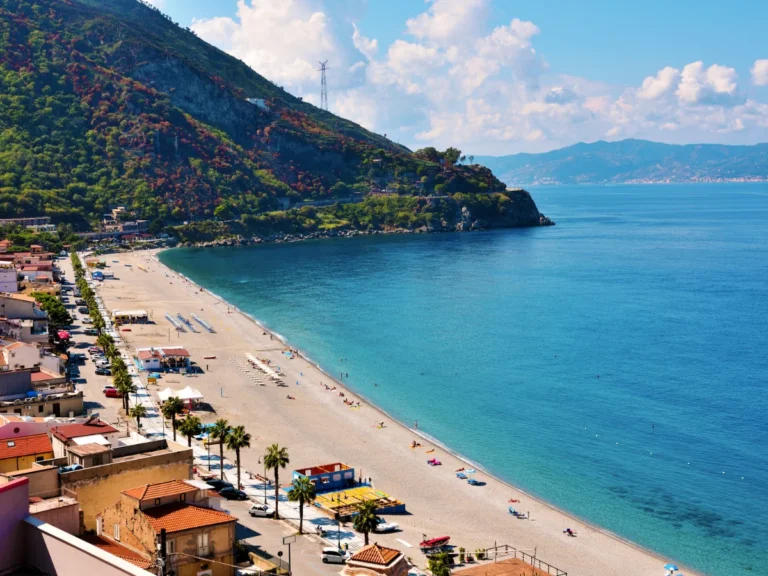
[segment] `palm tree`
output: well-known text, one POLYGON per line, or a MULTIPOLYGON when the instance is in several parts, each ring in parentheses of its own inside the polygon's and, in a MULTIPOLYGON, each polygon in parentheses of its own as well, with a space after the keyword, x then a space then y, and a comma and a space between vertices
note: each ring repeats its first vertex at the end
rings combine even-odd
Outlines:
POLYGON ((133 383, 131 378, 125 370, 121 371, 113 372, 113 383, 118 392, 122 395, 123 407, 126 412, 128 411, 128 407, 129 393, 136 393, 136 387, 133 383))
POLYGON ((246 432, 244 426, 240 425, 232 428, 226 438, 226 444, 228 449, 235 451, 236 456, 237 476, 237 488, 240 489, 241 471, 240 450, 243 448, 250 448, 251 434, 246 432))
POLYGON ((115 344, 113 339, 109 334, 102 333, 97 338, 96 342, 104 351, 110 345, 115 344))
POLYGON ((369 533, 375 529, 379 521, 379 517, 376 515, 377 507, 375 501, 367 500, 358 505, 358 511, 353 520, 353 527, 359 532, 364 534, 365 545, 368 545, 369 541, 369 533))
POLYGON ((182 435, 186 436, 188 443, 188 447, 191 447, 191 443, 192 437, 202 433, 202 427, 200 419, 195 416, 188 416, 178 424, 178 429, 182 435))
POLYGON ((220 468, 221 480, 224 480, 224 458, 223 454, 224 450, 224 445, 232 429, 229 425, 227 419, 218 419, 210 430, 210 436, 219 441, 220 449, 220 468))
POLYGON ((177 397, 169 397, 162 406, 162 413, 165 418, 171 419, 173 431, 173 440, 176 441, 176 431, 177 425, 176 416, 183 411, 183 402, 177 397))
POLYGON ((291 489, 288 495, 288 501, 299 502, 300 528, 299 533, 303 535, 303 511, 305 503, 310 503, 314 501, 316 496, 315 485, 305 476, 300 476, 293 480, 291 489))
POLYGON ((279 468, 285 468, 290 463, 289 456, 285 447, 281 448, 278 444, 273 444, 267 448, 267 452, 264 456, 264 464, 267 469, 273 469, 275 478, 275 519, 279 519, 278 508, 279 480, 279 468))
POLYGON ((142 417, 146 417, 147 413, 145 406, 138 404, 130 409, 129 414, 132 417, 136 418, 137 424, 137 428, 139 429, 141 428, 140 421, 142 417))

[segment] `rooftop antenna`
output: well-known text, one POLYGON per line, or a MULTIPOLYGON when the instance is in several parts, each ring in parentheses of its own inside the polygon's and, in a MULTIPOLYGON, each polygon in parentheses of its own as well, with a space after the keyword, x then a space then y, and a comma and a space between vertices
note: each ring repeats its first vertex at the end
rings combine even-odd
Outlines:
POLYGON ((327 64, 328 60, 319 63, 321 67, 318 71, 321 71, 321 100, 320 109, 328 111, 328 104, 327 85, 326 76, 327 64))

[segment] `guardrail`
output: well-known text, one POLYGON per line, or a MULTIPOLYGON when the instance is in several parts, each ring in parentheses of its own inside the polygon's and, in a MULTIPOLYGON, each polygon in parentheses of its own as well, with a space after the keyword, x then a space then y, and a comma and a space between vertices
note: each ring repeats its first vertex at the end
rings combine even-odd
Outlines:
POLYGON ((495 560, 499 557, 508 557, 517 558, 539 570, 555 576, 567 576, 567 572, 560 569, 538 558, 535 554, 531 554, 508 545, 497 545, 486 549, 486 558, 495 560))

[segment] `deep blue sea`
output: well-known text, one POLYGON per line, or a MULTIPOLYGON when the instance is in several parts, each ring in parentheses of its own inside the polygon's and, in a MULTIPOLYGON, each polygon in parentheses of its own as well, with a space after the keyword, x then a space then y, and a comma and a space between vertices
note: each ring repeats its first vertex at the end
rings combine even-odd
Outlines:
POLYGON ((253 315, 302 350, 332 374, 349 371, 349 385, 409 425, 416 419, 422 430, 501 477, 566 510, 705 573, 719 576, 768 575, 768 184, 533 188, 532 192, 540 210, 558 222, 556 227, 455 234, 372 237, 241 248, 181 249, 163 253, 160 260, 253 315))

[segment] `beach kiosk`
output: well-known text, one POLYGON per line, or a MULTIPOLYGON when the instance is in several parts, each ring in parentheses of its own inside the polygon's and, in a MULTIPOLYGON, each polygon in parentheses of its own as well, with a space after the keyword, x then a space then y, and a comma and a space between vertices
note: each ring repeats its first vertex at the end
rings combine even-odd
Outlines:
POLYGON ((136 323, 137 324, 143 324, 149 322, 149 317, 146 310, 114 310, 112 313, 112 320, 117 325, 136 323))

